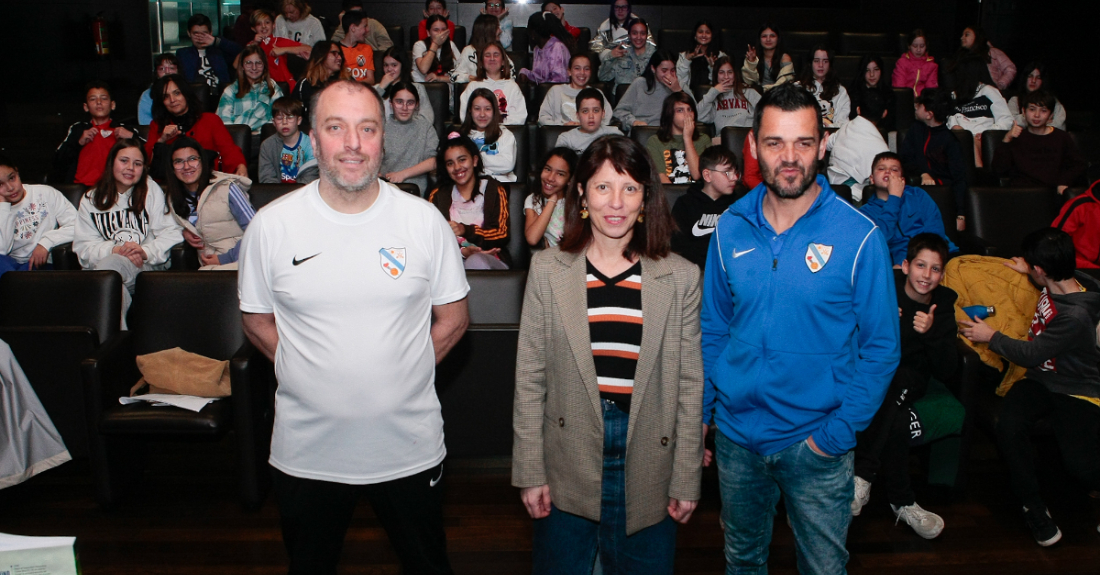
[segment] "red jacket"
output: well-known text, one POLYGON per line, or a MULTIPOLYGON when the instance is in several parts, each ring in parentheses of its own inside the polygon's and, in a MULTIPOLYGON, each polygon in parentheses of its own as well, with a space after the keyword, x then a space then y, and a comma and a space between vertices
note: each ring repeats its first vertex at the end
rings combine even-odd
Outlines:
MULTIPOLYGON (((234 142, 221 119, 216 114, 205 112, 199 119, 186 135, 196 140, 204 149, 219 153, 220 168, 216 163, 216 170, 233 173, 239 165, 248 165, 242 151, 234 142)), ((145 151, 151 166, 159 165, 154 154, 162 154, 166 157, 160 160, 160 166, 167 167, 171 161, 167 157, 169 145, 174 142, 175 138, 162 144, 157 144, 163 130, 155 120, 150 123, 148 139, 145 144, 145 151)), ((164 174, 153 173, 154 178, 163 178, 164 174)))
POLYGON ((1100 268, 1100 202, 1094 194, 1094 190, 1100 181, 1093 184, 1087 191, 1068 201, 1063 206, 1061 211, 1052 224, 1053 227, 1063 230, 1072 237, 1076 252, 1076 268, 1100 268))
POLYGON ((750 147, 749 138, 745 138, 742 151, 743 163, 743 172, 741 180, 750 190, 760 184, 762 180, 757 159, 752 157, 750 147))
POLYGON ((268 58, 268 66, 271 79, 276 82, 286 82, 290 90, 294 89, 296 82, 288 67, 287 60, 290 56, 289 54, 273 55, 274 48, 278 47, 282 48, 289 47, 300 47, 302 44, 286 38, 270 36, 258 44, 263 49, 268 58))

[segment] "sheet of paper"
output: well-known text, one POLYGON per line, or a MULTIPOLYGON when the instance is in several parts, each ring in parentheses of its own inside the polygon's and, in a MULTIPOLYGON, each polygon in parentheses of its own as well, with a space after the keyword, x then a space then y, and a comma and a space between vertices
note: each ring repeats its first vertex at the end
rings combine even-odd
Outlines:
POLYGON ((208 398, 185 395, 163 394, 146 394, 133 397, 119 397, 120 404, 132 404, 140 401, 149 402, 156 406, 170 405, 191 411, 198 412, 208 404, 221 398, 208 398))
POLYGON ((74 549, 75 537, 27 537, 0 533, 0 573, 15 575, 77 575, 74 549))

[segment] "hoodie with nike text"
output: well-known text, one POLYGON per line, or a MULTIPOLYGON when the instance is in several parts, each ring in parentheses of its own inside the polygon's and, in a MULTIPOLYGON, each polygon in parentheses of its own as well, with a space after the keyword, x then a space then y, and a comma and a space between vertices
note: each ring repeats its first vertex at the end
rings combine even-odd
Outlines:
POLYGON ((676 201, 671 211, 678 229, 672 234, 671 245, 672 251, 705 269, 710 238, 714 230, 719 217, 736 199, 734 195, 720 196, 718 200, 713 200, 702 191, 704 182, 698 181, 689 186, 687 192, 676 201))
POLYGON ((856 433, 867 427, 880 406, 900 359, 899 327, 894 284, 886 241, 874 223, 836 195, 822 175, 815 180, 820 189, 810 209, 790 228, 778 235, 764 216, 765 185, 759 185, 722 215, 712 236, 704 282, 701 322, 704 369, 704 423, 712 420, 729 440, 759 455, 773 455, 812 436, 819 450, 836 457, 855 447, 856 433))

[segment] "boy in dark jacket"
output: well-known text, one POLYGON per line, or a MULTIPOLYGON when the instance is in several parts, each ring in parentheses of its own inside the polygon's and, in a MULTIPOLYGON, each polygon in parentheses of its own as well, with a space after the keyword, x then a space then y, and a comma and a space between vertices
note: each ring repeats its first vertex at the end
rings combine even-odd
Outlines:
POLYGON ((999 177, 1008 177, 1012 187, 1056 187, 1060 195, 1069 185, 1079 184, 1087 165, 1070 136, 1065 132, 1048 125, 1057 101, 1053 94, 1041 89, 1027 93, 1021 100, 1027 127, 1016 125, 1003 137, 1003 144, 997 147, 993 157, 991 171, 999 177))
POLYGON ((965 220, 967 181, 967 167, 957 140, 945 124, 953 106, 949 90, 928 87, 914 101, 916 122, 911 125, 898 150, 905 173, 910 174, 914 181, 919 177, 920 185, 951 186, 956 202, 958 232, 965 230, 965 220))
POLYGON ((733 192, 739 180, 739 171, 735 154, 724 147, 715 145, 707 148, 700 154, 699 161, 702 179, 691 184, 686 193, 677 200, 671 212, 678 228, 673 234, 671 241, 671 250, 705 269, 709 243, 719 216, 737 199, 733 192))
POLYGON ((1061 230, 1046 228, 1030 233, 1022 243, 1023 256, 1004 264, 1019 272, 1028 274, 1032 282, 1042 289, 1027 340, 1017 340, 995 331, 980 319, 960 320, 963 335, 974 342, 988 342, 990 349, 1016 364, 1028 368, 1026 378, 1015 383, 1005 395, 997 425, 998 445, 1008 467, 1013 490, 1022 504, 1025 518, 1037 543, 1048 547, 1061 539, 1061 533, 1042 500, 1032 457, 1031 431, 1038 419, 1045 418, 1050 422, 1067 470, 1089 491, 1100 490, 1100 352, 1097 348, 1097 324, 1100 319, 1100 284, 1085 274, 1075 273, 1075 252, 1072 238, 1061 230))
POLYGON ((915 501, 909 478, 910 413, 912 404, 925 395, 931 377, 944 381, 953 375, 957 362, 955 343, 957 331, 953 308, 958 294, 941 284, 949 246, 940 235, 925 232, 912 237, 901 270, 894 270, 900 323, 901 360, 881 407, 870 424, 857 440, 852 515, 858 515, 869 499, 871 483, 879 476, 885 484, 890 505, 899 521, 906 521, 921 538, 932 539, 939 535, 945 525, 941 517, 921 508, 915 501))
POLYGON ((177 49, 176 55, 182 66, 180 73, 191 83, 206 83, 215 99, 221 96, 221 89, 236 79, 232 63, 244 48, 236 43, 226 39, 212 36, 213 26, 208 16, 201 14, 195 14, 187 21, 187 31, 193 46, 177 49))
POLYGON ((104 169, 108 153, 118 138, 134 138, 136 133, 136 127, 128 124, 112 121, 111 114, 116 107, 106 82, 94 81, 86 85, 84 109, 89 115, 88 119, 77 122, 71 126, 65 139, 56 150, 53 169, 50 178, 51 184, 77 183, 90 187, 97 183, 104 169))

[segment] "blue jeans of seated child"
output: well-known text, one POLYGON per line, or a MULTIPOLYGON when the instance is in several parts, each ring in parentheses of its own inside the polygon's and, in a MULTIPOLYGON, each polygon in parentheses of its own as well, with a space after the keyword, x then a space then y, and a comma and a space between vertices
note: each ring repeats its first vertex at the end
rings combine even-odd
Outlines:
MULTIPOLYGON (((0 275, 1 275, 9 271, 29 271, 29 262, 20 263, 9 255, 0 255, 0 275)), ((54 268, 51 263, 46 263, 41 266, 37 267, 38 270, 50 270, 54 268)))
POLYGON ((534 521, 533 571, 536 575, 579 574, 591 574, 598 555, 603 575, 673 574, 677 524, 669 517, 630 536, 626 536, 625 471, 626 442, 629 415, 620 410, 614 402, 602 400, 605 436, 600 522, 596 522, 561 510, 552 505, 549 517, 534 521))
POLYGON ((853 495, 853 456, 851 452, 838 457, 820 456, 803 440, 769 456, 758 455, 736 444, 719 431, 716 437, 716 454, 723 507, 721 514, 725 529, 726 575, 766 574, 776 505, 782 493, 795 538, 798 569, 801 574, 835 575, 844 573, 849 556, 845 545, 851 517, 850 505, 853 495))

